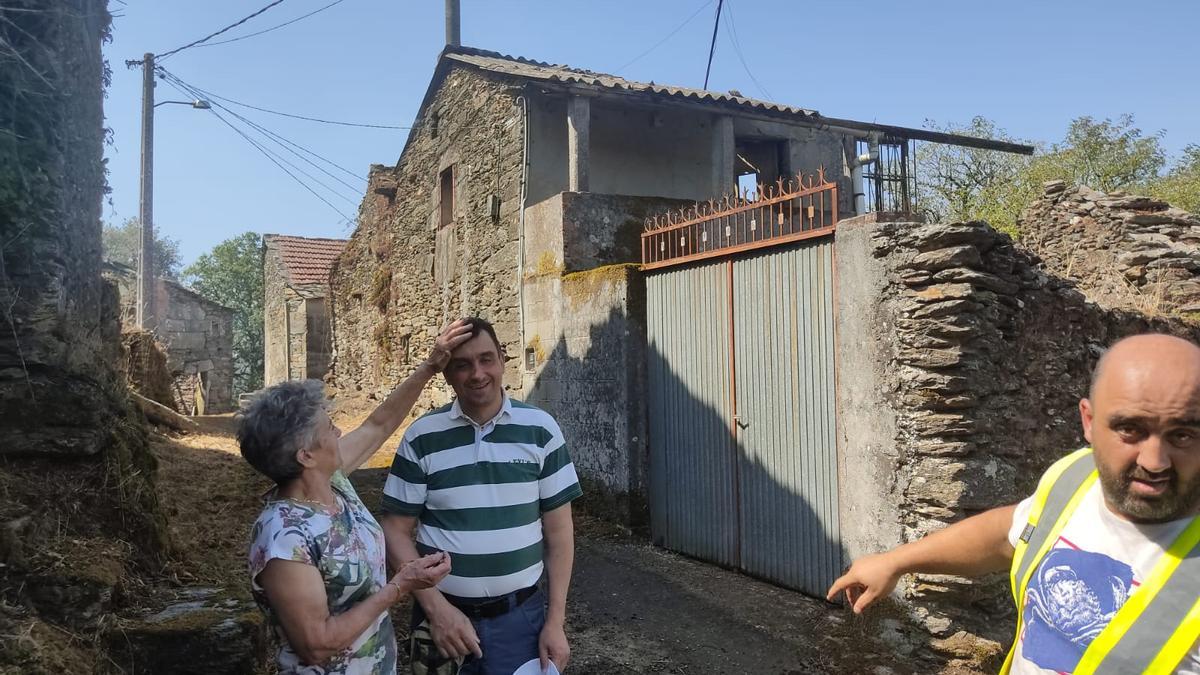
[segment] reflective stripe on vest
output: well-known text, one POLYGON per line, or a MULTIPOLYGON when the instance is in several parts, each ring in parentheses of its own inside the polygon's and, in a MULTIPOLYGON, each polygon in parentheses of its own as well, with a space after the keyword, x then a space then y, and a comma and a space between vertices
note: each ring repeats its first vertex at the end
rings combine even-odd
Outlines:
MULTIPOLYGON (((1200 637, 1200 517, 1196 517, 1171 545, 1144 582, 1088 647, 1074 671, 1076 675, 1132 673, 1171 673, 1200 637)), ((1056 462, 1043 477, 1035 493, 1028 524, 1016 546, 1010 576, 1018 617, 1017 633, 1001 672, 1009 673, 1023 629, 1024 597, 1029 579, 1097 478, 1089 447, 1056 462)))

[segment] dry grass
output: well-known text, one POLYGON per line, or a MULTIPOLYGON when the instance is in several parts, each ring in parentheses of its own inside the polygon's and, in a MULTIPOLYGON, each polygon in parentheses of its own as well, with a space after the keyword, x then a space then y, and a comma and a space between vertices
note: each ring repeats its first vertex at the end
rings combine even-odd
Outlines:
POLYGON ((159 460, 158 487, 160 499, 166 512, 175 552, 168 574, 177 582, 218 586, 239 597, 249 598, 249 589, 245 581, 245 564, 250 530, 261 505, 261 497, 271 486, 271 482, 259 475, 243 460, 233 437, 234 420, 232 415, 194 417, 200 425, 200 432, 154 444, 154 451, 159 460))

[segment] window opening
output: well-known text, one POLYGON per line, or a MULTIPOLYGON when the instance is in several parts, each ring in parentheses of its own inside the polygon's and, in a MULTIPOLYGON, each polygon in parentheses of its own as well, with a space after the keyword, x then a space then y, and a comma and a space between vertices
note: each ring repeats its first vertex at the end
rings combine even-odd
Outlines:
POLYGON ((439 227, 445 227, 453 222, 454 214, 454 169, 453 165, 441 171, 439 178, 440 200, 440 204, 439 227))

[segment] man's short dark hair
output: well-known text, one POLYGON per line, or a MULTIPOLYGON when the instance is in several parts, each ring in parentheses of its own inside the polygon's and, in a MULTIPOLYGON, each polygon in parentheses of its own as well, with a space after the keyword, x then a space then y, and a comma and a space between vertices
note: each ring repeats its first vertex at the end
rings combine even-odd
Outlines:
POLYGON ((499 341, 493 325, 485 319, 478 317, 466 317, 464 319, 471 328, 471 339, 475 338, 481 333, 485 333, 490 336, 497 349, 497 354, 503 356, 504 352, 504 348, 499 341))

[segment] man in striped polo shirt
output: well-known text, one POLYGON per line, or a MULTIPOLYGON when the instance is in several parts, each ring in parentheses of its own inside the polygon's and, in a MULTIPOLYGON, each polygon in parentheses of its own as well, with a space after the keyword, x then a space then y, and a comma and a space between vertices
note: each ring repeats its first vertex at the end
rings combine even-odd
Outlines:
POLYGON ((511 674, 523 664, 538 658, 544 670, 551 660, 560 670, 566 667, 570 652, 564 629, 566 600, 573 562, 573 531, 570 502, 582 493, 560 429, 545 411, 509 398, 502 390, 504 362, 502 349, 490 322, 472 317, 472 338, 455 349, 443 374, 456 393, 455 401, 418 419, 406 431, 385 485, 383 501, 389 562, 396 567, 427 552, 445 550, 451 554, 451 572, 436 588, 415 592, 412 648, 413 673, 511 674), (549 599, 537 586, 545 568, 549 599))

